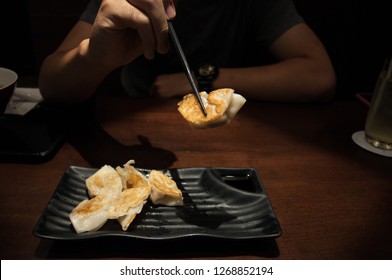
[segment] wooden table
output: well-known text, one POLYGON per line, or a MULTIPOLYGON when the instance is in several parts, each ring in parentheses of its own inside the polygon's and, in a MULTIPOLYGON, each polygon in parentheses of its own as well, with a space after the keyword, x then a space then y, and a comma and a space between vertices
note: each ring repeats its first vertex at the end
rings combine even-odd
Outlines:
POLYGON ((232 123, 223 127, 204 130, 191 129, 177 111, 177 99, 134 99, 119 95, 99 96, 91 108, 68 117, 72 128, 67 140, 53 158, 43 163, 0 163, 0 221, 0 259, 46 259, 167 258, 290 259, 392 259, 392 159, 373 154, 357 146, 350 138, 353 133, 363 128, 367 110, 363 105, 357 102, 334 102, 327 104, 284 104, 257 102, 247 102, 232 123), (32 232, 37 221, 47 204, 66 169, 70 166, 99 167, 104 164, 121 165, 130 159, 136 159, 136 167, 153 168, 215 167, 249 167, 257 169, 282 228, 282 236, 272 240, 231 241, 202 239, 188 239, 165 242, 132 241, 121 239, 105 239, 78 241, 53 241, 35 237, 32 232))

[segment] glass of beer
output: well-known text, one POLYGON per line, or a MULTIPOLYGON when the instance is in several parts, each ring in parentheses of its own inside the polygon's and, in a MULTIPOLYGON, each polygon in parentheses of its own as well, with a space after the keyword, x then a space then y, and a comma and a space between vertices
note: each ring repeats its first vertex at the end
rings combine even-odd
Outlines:
POLYGON ((377 148, 388 150, 392 150, 392 66, 391 59, 387 59, 378 78, 371 101, 365 124, 365 133, 367 142, 377 148))

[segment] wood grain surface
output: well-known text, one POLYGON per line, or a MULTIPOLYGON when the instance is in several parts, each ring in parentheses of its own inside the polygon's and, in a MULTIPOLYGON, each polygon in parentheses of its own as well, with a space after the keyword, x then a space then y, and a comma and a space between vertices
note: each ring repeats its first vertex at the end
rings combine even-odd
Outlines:
POLYGON ((363 129, 367 108, 358 102, 333 102, 326 104, 285 104, 248 101, 231 124, 217 128, 201 130, 191 128, 177 111, 177 99, 134 99, 119 95, 101 95, 88 106, 65 112, 59 125, 66 125, 68 133, 64 143, 54 157, 44 163, 0 163, 0 259, 116 259, 123 258, 254 259, 392 259, 392 159, 373 154, 357 146, 351 139, 352 133, 363 129), (274 240, 231 241, 208 239, 183 239, 167 241, 147 241, 113 238, 78 241, 56 241, 37 238, 33 234, 34 226, 48 203, 66 169, 70 166, 99 167, 105 164, 121 165, 130 159, 135 159, 136 167, 149 168, 220 167, 248 167, 257 169, 281 226, 283 234, 274 240))

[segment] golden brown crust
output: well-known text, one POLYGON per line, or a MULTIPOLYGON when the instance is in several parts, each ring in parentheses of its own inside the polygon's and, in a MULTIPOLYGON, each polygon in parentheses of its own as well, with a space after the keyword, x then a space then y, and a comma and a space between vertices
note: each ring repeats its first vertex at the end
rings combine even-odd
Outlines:
POLYGON ((111 205, 109 209, 109 219, 115 219, 121 216, 126 215, 129 209, 137 207, 144 204, 147 200, 150 193, 150 188, 141 187, 137 188, 132 188, 124 190, 121 194, 111 205))
POLYGON ((223 88, 221 89, 215 90, 210 92, 208 96, 208 100, 209 104, 212 104, 216 106, 215 110, 218 115, 222 116, 226 111, 231 101, 232 96, 234 92, 234 90, 230 88, 223 88))
POLYGON ((168 177, 164 175, 161 171, 153 170, 152 169, 149 176, 149 180, 153 187, 157 188, 160 191, 166 195, 171 196, 177 197, 178 196, 182 196, 182 192, 178 189, 175 181, 168 177))
POLYGON ((150 198, 153 204, 159 204, 169 206, 179 206, 183 205, 183 199, 181 190, 177 186, 176 182, 164 174, 162 171, 152 170, 149 175, 149 179, 151 186, 152 192, 151 190, 150 198))
POLYGON ((75 217, 79 217, 93 214, 104 209, 105 208, 104 197, 102 196, 97 196, 91 199, 82 201, 77 207, 75 207, 71 213, 71 215, 75 217))
POLYGON ((116 167, 116 171, 120 176, 122 180, 124 190, 125 189, 142 187, 146 187, 150 188, 149 183, 149 182, 146 177, 142 174, 135 168, 131 165, 131 164, 135 163, 133 161, 129 161, 121 167, 116 167))
POLYGON ((227 117, 225 113, 229 106, 234 92, 234 90, 230 88, 224 88, 211 91, 208 95, 205 91, 200 93, 204 105, 208 115, 204 115, 199 104, 197 99, 194 94, 188 94, 184 96, 183 100, 178 103, 178 110, 188 123, 192 126, 196 127, 201 128, 213 125, 217 123, 225 123, 228 121, 227 117))
POLYGON ((114 197, 120 193, 122 189, 122 183, 121 179, 119 175, 114 168, 108 165, 105 165, 96 172, 88 178, 86 180, 86 185, 90 196, 92 197, 100 195, 109 196, 114 197))

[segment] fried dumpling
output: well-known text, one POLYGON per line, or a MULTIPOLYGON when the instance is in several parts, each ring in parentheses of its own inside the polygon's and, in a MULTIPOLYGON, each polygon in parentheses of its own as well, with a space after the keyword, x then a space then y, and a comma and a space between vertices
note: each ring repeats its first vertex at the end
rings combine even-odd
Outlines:
POLYGON ((162 171, 152 170, 150 173, 148 178, 150 182, 151 186, 151 192, 150 197, 151 201, 155 204, 159 204, 169 206, 183 206, 183 199, 181 190, 177 186, 176 182, 164 174, 162 171))
POLYGON ((117 219, 121 226, 123 231, 126 231, 131 223, 132 223, 136 216, 138 214, 142 211, 143 205, 143 204, 140 205, 134 208, 131 208, 129 209, 127 214, 122 216, 118 218, 117 219))
POLYGON ((151 188, 150 183, 146 177, 146 176, 133 167, 134 161, 130 160, 125 164, 121 167, 117 167, 116 170, 120 176, 122 180, 124 190, 119 197, 113 204, 109 211, 109 217, 113 219, 117 219, 121 225, 123 230, 127 230, 130 224, 134 219, 136 215, 140 213, 149 196, 151 192, 151 188))
POLYGON ((102 196, 114 198, 121 193, 123 187, 121 177, 114 168, 108 165, 104 165, 96 172, 88 178, 86 180, 86 184, 90 197, 93 197, 102 195, 102 196))
POLYGON ((95 231, 101 228, 105 224, 108 219, 108 204, 106 199, 102 196, 95 196, 94 198, 81 201, 72 211, 70 214, 70 219, 73 226, 77 233, 80 233, 90 231, 95 231))
POLYGON ((138 187, 126 189, 115 199, 109 208, 108 215, 109 219, 117 219, 121 225, 124 231, 128 229, 128 227, 135 217, 136 215, 140 213, 150 194, 151 190, 149 187, 138 187))
POLYGON ((117 219, 117 218, 127 214, 130 208, 135 208, 139 206, 144 204, 147 200, 150 194, 150 189, 144 188, 131 188, 123 191, 111 204, 108 211, 108 215, 109 219, 117 219))
POLYGON ((124 190, 113 202, 109 208, 109 214, 108 212, 109 219, 116 219, 120 223, 123 230, 127 230, 129 226, 132 222, 136 215, 142 211, 143 207, 147 200, 151 192, 151 188, 142 187, 137 188, 132 188, 124 190))
POLYGON ((168 206, 178 206, 183 205, 182 191, 178 189, 176 182, 160 171, 152 170, 148 177, 133 167, 134 161, 130 160, 121 167, 114 168, 108 165, 105 165, 95 173, 86 179, 86 184, 90 198, 82 201, 73 209, 69 216, 72 224, 76 232, 79 233, 98 230, 110 219, 116 219, 120 224, 123 230, 126 231, 137 215, 142 211, 143 208, 149 197, 154 204, 160 204, 168 206))
POLYGON ((116 172, 120 175, 122 182, 123 188, 125 189, 139 187, 146 187, 150 188, 150 185, 148 180, 145 175, 144 175, 140 172, 134 167, 131 165, 134 164, 134 160, 130 160, 121 167, 116 167, 116 172))
POLYGON ((206 117, 203 113, 197 99, 194 94, 187 94, 178 104, 178 111, 191 126, 197 128, 204 128, 220 126, 229 123, 234 117, 245 103, 246 99, 239 94, 235 93, 233 89, 229 88, 223 88, 212 91, 208 94, 205 92, 201 92, 200 95, 207 112, 206 117))
POLYGON ((245 104, 246 100, 242 95, 235 93, 234 92, 230 103, 225 113, 229 117, 227 118, 231 121, 242 107, 245 104))

